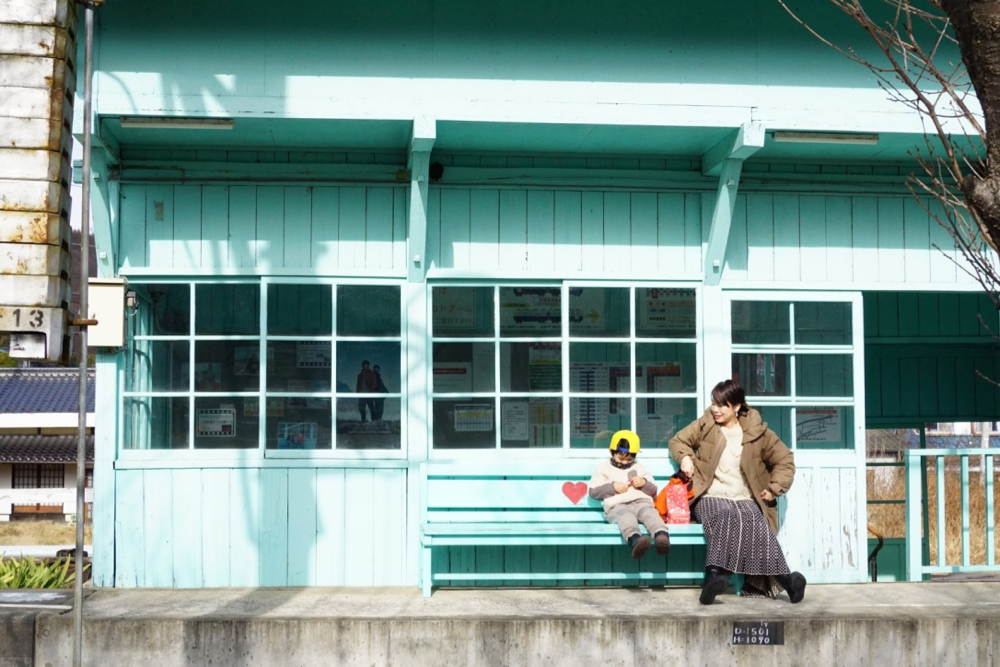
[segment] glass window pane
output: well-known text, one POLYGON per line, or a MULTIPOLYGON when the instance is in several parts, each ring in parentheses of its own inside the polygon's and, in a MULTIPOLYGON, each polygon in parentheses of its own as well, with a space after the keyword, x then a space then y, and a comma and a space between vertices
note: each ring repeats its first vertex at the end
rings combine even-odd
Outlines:
POLYGON ((570 391, 594 393, 623 392, 632 391, 629 380, 630 368, 630 346, 626 343, 570 343, 570 391))
POLYGON ((399 394, 401 390, 401 370, 400 366, 401 344, 396 341, 339 341, 337 345, 337 380, 336 389, 337 393, 399 394))
POLYGON ((500 363, 501 391, 536 392, 555 392, 562 390, 562 364, 561 345, 557 343, 500 343, 500 363))
POLYGON ((760 412, 762 420, 768 427, 775 432, 778 436, 787 446, 792 447, 792 408, 783 406, 754 406, 760 412))
POLYGON ((342 336, 399 336, 401 331, 400 290, 399 286, 357 285, 345 285, 337 287, 337 333, 342 336))
POLYGON ((569 336, 580 337, 627 337, 629 333, 629 305, 627 288, 571 287, 567 290, 569 294, 569 336))
POLYGON ((123 445, 124 449, 182 449, 188 447, 189 401, 188 397, 128 397, 124 399, 125 419, 125 430, 123 445))
POLYGON ((790 344, 789 303, 780 302, 733 301, 731 311, 732 343, 737 344, 790 344))
MULTIPOLYGON (((151 371, 151 391, 189 391, 188 373, 190 354, 190 344, 188 340, 182 341, 137 341, 137 343, 147 345, 150 352, 149 367, 151 371)), ((144 390, 137 388, 133 390, 144 390)))
MULTIPOLYGON (((243 449, 254 449, 258 447, 259 437, 259 400, 255 397, 197 397, 195 401, 195 448, 204 449, 234 448, 243 449)), ((278 405, 273 405, 268 401, 268 414, 278 411, 278 405)))
POLYGON ((216 335, 256 335, 260 333, 259 305, 260 289, 259 284, 200 284, 196 285, 196 317, 195 334, 216 335))
POLYGON ((190 331, 190 287, 186 284, 138 284, 133 287, 137 294, 140 315, 149 313, 149 328, 141 333, 152 335, 188 335, 190 331))
POLYGON ((501 448, 523 448, 528 447, 557 448, 562 447, 562 400, 558 398, 501 398, 501 448))
MULTIPOLYGON (((255 341, 230 341, 195 341, 194 390, 220 392, 255 391, 259 389, 259 363, 258 374, 252 375, 246 371, 253 370, 252 356, 256 354, 259 348, 255 341)), ((187 389, 187 367, 185 364, 182 380, 183 388, 187 389)))
POLYGON ((796 448, 801 449, 854 449, 854 408, 847 406, 799 407, 795 408, 796 420, 796 448))
POLYGON ((401 401, 399 397, 375 398, 338 398, 336 421, 337 434, 336 449, 401 449, 401 401), (360 420, 364 409, 365 421, 360 420))
POLYGON ((331 390, 331 341, 269 341, 267 345, 268 354, 267 375, 267 391, 327 392, 331 390))
POLYGON ((446 393, 493 392, 495 387, 495 348, 493 343, 438 343, 433 344, 433 384, 432 391, 438 393, 446 393))
POLYGON ((638 398, 637 402, 637 418, 636 431, 640 437, 642 450, 668 448, 670 438, 697 418, 701 414, 695 398, 638 398))
POLYGON ((332 291, 329 285, 270 284, 268 290, 268 335, 330 335, 332 331, 332 291))
POLYGON ((597 396, 584 398, 570 398, 571 429, 570 436, 570 446, 574 448, 590 448, 607 450, 609 448, 611 435, 620 429, 630 429, 632 423, 631 402, 628 397, 597 396))
POLYGON ((696 297, 694 289, 660 288, 637 288, 635 296, 636 300, 636 336, 641 337, 682 338, 694 338, 696 334, 696 297))
POLYGON ((501 287, 499 291, 500 295, 500 337, 561 337, 561 289, 557 287, 501 287))
POLYGON ((740 383, 748 396, 788 396, 790 388, 787 382, 787 367, 788 355, 764 353, 738 353, 732 355, 733 379, 740 383))
POLYGON ((280 398, 268 399, 268 413, 266 427, 266 445, 268 449, 285 449, 302 450, 331 449, 333 442, 331 423, 331 412, 332 402, 330 398, 307 397, 286 397, 280 398), (282 405, 281 411, 277 409, 279 401, 282 405))
POLYGON ((850 303, 806 302, 802 303, 796 302, 794 306, 795 318, 795 340, 797 344, 805 344, 848 345, 852 343, 852 307, 850 303))
POLYGON ((637 376, 637 391, 641 393, 684 393, 696 391, 697 386, 696 343, 664 343, 662 344, 636 344, 637 376))
POLYGON ((494 287, 448 287, 432 287, 432 331, 434 337, 494 337, 494 287))
POLYGON ((796 396, 853 397, 853 359, 851 355, 835 355, 831 354, 815 355, 797 354, 796 359, 796 396))
POLYGON ((433 446, 438 449, 495 449, 496 423, 494 412, 494 400, 470 397, 463 399, 435 399, 432 406, 433 416, 433 446))

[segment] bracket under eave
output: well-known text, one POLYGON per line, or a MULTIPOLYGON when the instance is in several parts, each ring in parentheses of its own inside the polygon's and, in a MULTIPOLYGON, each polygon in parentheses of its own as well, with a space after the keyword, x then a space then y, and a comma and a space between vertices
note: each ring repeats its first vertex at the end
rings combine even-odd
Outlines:
POLYGON ((414 119, 408 155, 408 168, 410 172, 410 198, 407 246, 407 275, 410 282, 422 282, 426 274, 427 260, 426 256, 427 238, 427 209, 430 154, 436 139, 436 120, 425 116, 419 116, 414 119))
POLYGON ((749 157, 762 148, 764 143, 764 129, 762 124, 758 122, 746 123, 706 153, 702 159, 703 174, 720 176, 705 253, 704 276, 706 285, 718 285, 721 280, 730 232, 732 219, 743 163, 749 157))

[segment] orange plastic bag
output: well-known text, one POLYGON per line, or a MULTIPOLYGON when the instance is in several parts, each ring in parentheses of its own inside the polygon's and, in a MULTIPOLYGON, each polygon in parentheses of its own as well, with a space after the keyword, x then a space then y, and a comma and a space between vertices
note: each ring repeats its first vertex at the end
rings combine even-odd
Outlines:
POLYGON ((689 499, 693 494, 691 479, 679 471, 669 479, 667 484, 660 491, 655 499, 654 504, 664 521, 670 524, 685 524, 690 523, 690 516, 689 499))

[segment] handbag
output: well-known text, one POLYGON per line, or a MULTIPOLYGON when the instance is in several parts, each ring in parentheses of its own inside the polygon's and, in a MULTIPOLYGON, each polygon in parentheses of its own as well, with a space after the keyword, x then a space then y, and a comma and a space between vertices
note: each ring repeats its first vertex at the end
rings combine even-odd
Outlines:
POLYGON ((693 482, 687 475, 679 471, 670 478, 665 486, 660 491, 655 499, 654 504, 664 521, 669 524, 690 524, 690 513, 689 500, 693 495, 693 482))

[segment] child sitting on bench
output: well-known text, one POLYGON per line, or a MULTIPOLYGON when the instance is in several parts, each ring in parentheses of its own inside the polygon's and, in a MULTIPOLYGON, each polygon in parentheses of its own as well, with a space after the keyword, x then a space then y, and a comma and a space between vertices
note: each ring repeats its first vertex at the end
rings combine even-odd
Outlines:
POLYGON ((641 465, 635 461, 640 448, 640 437, 630 430, 620 430, 612 436, 610 447, 611 457, 598 465, 588 485, 590 498, 602 501, 605 518, 611 523, 617 524, 635 559, 641 558, 651 545, 650 537, 639 532, 640 521, 653 536, 657 554, 666 556, 670 547, 667 527, 653 504, 658 489, 654 477, 641 465))

